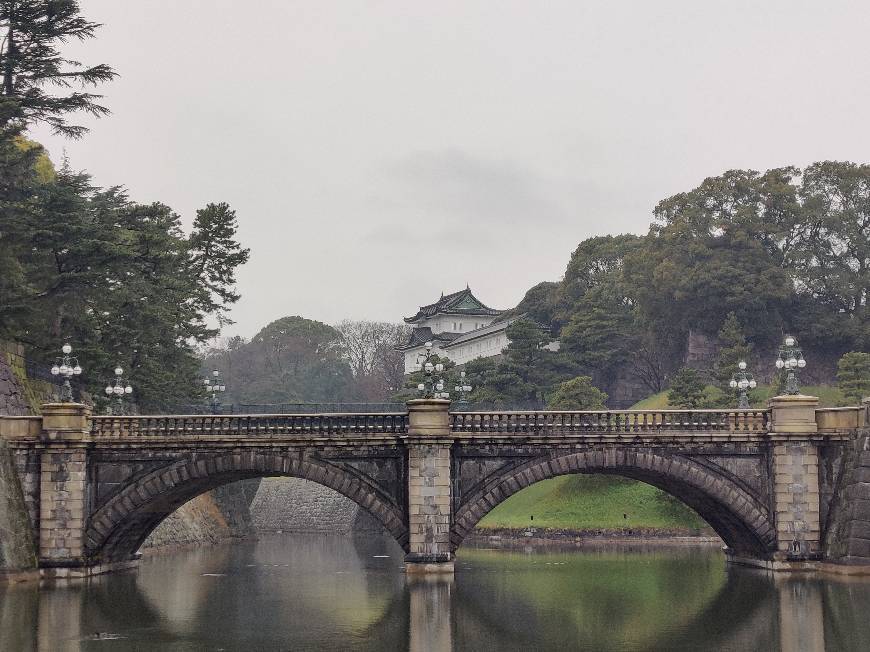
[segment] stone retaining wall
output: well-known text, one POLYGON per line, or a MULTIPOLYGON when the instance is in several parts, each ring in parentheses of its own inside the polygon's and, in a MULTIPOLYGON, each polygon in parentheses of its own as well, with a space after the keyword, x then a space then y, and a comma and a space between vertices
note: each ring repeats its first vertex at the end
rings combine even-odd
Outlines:
POLYGON ((870 428, 864 428, 852 441, 844 456, 842 477, 832 508, 831 526, 828 530, 826 538, 827 557, 833 561, 848 564, 870 564, 870 428))
POLYGON ((0 414, 16 416, 23 416, 34 413, 27 398, 23 380, 26 376, 24 370, 23 346, 0 341, 0 414))
POLYGON ((36 568, 36 560, 35 547, 22 492, 11 453, 6 446, 4 440, 0 437, 0 571, 18 571, 36 568))
POLYGON ((151 534, 143 545, 143 548, 154 548, 202 543, 216 543, 232 538, 246 537, 255 534, 251 517, 250 505, 259 485, 259 478, 231 483, 201 495, 189 501, 167 517, 151 534))
POLYGON ((345 534, 362 532, 371 533, 383 532, 382 526, 365 510, 349 499, 329 488, 308 480, 296 478, 267 478, 262 480, 251 506, 251 513, 254 527, 257 531, 268 532, 324 533, 345 534))

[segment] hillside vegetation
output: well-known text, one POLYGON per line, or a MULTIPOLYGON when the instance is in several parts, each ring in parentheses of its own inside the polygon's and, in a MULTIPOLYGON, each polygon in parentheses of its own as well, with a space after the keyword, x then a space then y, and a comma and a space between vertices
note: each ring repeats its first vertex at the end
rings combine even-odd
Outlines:
MULTIPOLYGON (((803 394, 819 397, 820 407, 832 407, 841 406, 847 403, 840 390, 836 387, 825 385, 818 385, 814 386, 802 386, 801 390, 803 394)), ((634 410, 650 410, 671 409, 668 400, 668 391, 663 391, 652 395, 630 406, 634 410)), ((762 408, 766 407, 768 399, 776 394, 774 385, 760 385, 757 389, 750 394, 751 407, 762 408)), ((711 403, 722 394, 721 390, 711 385, 704 388, 705 396, 711 403)))

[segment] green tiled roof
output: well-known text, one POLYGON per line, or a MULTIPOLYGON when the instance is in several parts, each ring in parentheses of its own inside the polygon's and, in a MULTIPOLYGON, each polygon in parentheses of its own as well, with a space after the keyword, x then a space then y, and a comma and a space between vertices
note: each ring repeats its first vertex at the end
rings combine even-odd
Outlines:
POLYGON ((421 307, 416 315, 403 319, 407 323, 414 323, 438 314, 448 314, 476 316, 498 316, 504 311, 493 309, 486 306, 474 296, 469 287, 466 289, 443 296, 437 302, 421 307))

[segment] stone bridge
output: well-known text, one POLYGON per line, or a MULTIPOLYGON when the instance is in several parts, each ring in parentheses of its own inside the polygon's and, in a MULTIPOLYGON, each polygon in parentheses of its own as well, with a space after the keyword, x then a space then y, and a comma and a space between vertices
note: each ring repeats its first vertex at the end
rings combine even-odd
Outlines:
POLYGON ((409 401, 407 412, 391 414, 357 414, 189 416, 91 416, 88 406, 77 404, 46 404, 40 417, 0 417, 0 433, 12 451, 44 577, 86 575, 131 565, 148 534, 171 512, 194 496, 226 483, 253 477, 295 476, 328 486, 366 508, 405 550, 408 571, 452 571, 453 554, 482 517, 509 496, 538 481, 569 473, 610 473, 637 479, 661 488, 694 509, 724 540, 730 560, 777 569, 805 568, 823 560, 870 564, 870 452, 864 452, 869 407, 819 409, 813 396, 783 396, 772 399, 768 409, 733 411, 706 410, 487 412, 451 412, 448 400, 409 401))

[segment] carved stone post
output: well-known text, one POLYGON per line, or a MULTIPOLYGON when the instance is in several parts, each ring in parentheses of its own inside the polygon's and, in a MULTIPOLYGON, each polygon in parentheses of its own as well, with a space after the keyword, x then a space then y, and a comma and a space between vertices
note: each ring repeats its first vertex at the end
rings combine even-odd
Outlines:
POLYGON ((41 438, 45 447, 41 453, 40 466, 40 505, 39 550, 40 566, 46 569, 43 573, 49 576, 63 576, 69 573, 60 569, 84 566, 84 532, 87 513, 87 447, 90 440, 90 407, 82 404, 68 403, 52 403, 42 405, 42 429, 41 438))
POLYGON ((409 416, 409 427, 406 439, 408 452, 409 553, 405 557, 406 573, 453 572, 453 559, 450 546, 451 506, 451 443, 449 417, 449 401, 441 399, 419 399, 408 402, 409 416))
POLYGON ((774 504, 778 546, 776 557, 780 560, 804 560, 816 558, 820 555, 820 511, 818 465, 818 451, 812 437, 818 432, 815 413, 819 401, 817 397, 797 395, 783 395, 770 399, 773 447, 774 504))

